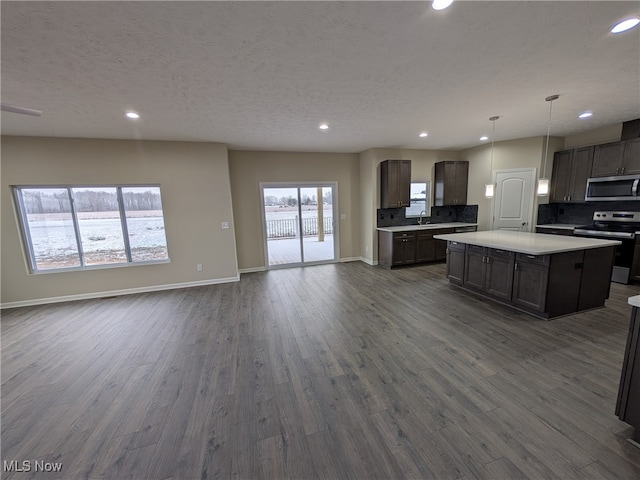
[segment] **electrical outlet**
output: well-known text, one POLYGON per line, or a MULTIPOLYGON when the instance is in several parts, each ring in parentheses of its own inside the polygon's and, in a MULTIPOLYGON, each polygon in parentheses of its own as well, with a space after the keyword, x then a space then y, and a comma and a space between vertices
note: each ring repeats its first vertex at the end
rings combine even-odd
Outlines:
POLYGON ((221 222, 221 228, 224 229, 229 229, 229 222, 221 222))
POLYGON ((344 214, 340 214, 340 219, 342 220, 346 220, 346 214, 342 213, 344 214))
POLYGON ((196 269, 198 272, 202 272, 203 270, 203 264, 198 264, 196 265, 196 269))

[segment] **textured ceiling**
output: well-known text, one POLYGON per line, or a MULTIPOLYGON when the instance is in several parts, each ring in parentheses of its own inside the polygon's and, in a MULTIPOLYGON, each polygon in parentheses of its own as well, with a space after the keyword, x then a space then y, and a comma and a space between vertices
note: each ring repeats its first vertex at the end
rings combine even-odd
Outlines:
POLYGON ((44 110, 42 118, 2 112, 2 134, 223 142, 233 149, 345 152, 358 152, 375 147, 462 149, 480 144, 479 137, 492 131, 489 117, 497 114, 496 141, 546 134, 549 104, 543 98, 554 93, 561 97, 553 103, 551 135, 563 136, 640 117, 640 28, 617 36, 608 31, 617 20, 639 13, 639 2, 501 2, 459 1, 440 13, 424 2, 1 2, 2 102, 44 110), (135 122, 124 118, 125 110, 138 110, 143 117, 135 122), (594 116, 587 121, 576 118, 584 110, 594 110, 594 116), (323 121, 331 126, 326 132, 317 128, 323 121), (417 137, 422 130, 430 133, 426 139, 417 137))

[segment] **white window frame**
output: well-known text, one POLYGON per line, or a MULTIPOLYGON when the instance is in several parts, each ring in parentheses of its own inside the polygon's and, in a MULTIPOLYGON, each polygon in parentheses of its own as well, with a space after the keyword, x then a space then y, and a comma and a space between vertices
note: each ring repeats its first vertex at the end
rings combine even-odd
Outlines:
MULTIPOLYGON (((425 207, 423 210, 425 211, 425 216, 430 216, 429 212, 430 206, 430 198, 431 194, 430 181, 412 181, 411 186, 418 184, 424 184, 425 186, 426 194, 424 199, 425 207)), ((410 207, 405 207, 405 218, 419 218, 421 214, 408 214, 410 207)), ((413 201, 419 201, 423 200, 422 198, 410 198, 410 204, 412 200, 413 201)))
MULTIPOLYGON (((160 184, 103 184, 99 185, 12 185, 13 198, 17 212, 17 218, 23 247, 30 274, 43 274, 85 270, 91 270, 141 265, 170 263, 168 239, 165 232, 165 241, 167 253, 167 257, 163 259, 145 260, 134 260, 132 256, 127 223, 126 211, 123 199, 122 189, 135 188, 161 188, 160 184), (78 252, 80 266, 38 269, 30 232, 27 213, 21 191, 30 189, 67 189, 70 205, 70 213, 73 225, 78 252), (126 262, 109 263, 94 265, 86 265, 82 244, 78 216, 74 202, 73 189, 82 188, 115 188, 126 257, 126 262)), ((163 222, 166 226, 164 216, 164 208, 162 204, 162 195, 160 200, 163 222)))

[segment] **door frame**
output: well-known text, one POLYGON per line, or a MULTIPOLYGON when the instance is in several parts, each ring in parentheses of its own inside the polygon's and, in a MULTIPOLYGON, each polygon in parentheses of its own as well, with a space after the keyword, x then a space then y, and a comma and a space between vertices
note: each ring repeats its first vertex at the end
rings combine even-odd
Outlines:
POLYGON ((494 170, 492 174, 492 179, 493 183, 496 187, 494 195, 491 199, 490 220, 489 224, 490 230, 494 230, 495 210, 495 203, 497 188, 497 177, 498 173, 505 173, 528 172, 532 174, 533 183, 532 188, 532 194, 531 203, 527 218, 528 220, 528 225, 530 228, 530 233, 533 229, 533 223, 532 225, 534 211, 537 204, 536 193, 537 168, 533 167, 526 168, 518 168, 494 170))
MULTIPOLYGON (((260 194, 260 203, 265 270, 275 269, 334 263, 339 262, 339 222, 337 221, 338 207, 338 181, 325 181, 311 182, 307 181, 305 182, 259 182, 260 194), (333 192, 332 211, 333 245, 334 259, 309 262, 305 262, 304 257, 303 236, 300 237, 300 242, 301 262, 289 263, 277 265, 269 265, 266 215, 264 201, 264 188, 309 188, 311 187, 331 187, 333 192)), ((300 194, 298 190, 298 205, 300 214, 300 194)), ((300 215, 300 221, 303 219, 300 215)))

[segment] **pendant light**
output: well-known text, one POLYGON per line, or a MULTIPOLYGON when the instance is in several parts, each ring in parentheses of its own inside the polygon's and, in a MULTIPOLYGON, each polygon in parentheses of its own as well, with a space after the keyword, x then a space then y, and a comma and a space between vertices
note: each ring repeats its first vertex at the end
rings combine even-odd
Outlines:
POLYGON ((545 153, 544 160, 542 177, 538 179, 537 196, 545 196, 549 195, 549 180, 546 176, 546 167, 547 163, 549 146, 550 130, 552 107, 553 101, 559 98, 559 95, 552 95, 545 98, 545 101, 549 102, 549 112, 547 126, 547 132, 545 153))
POLYGON ((493 116, 488 119, 493 123, 492 130, 492 139, 490 153, 490 183, 485 185, 485 198, 492 198, 494 195, 495 186, 493 182, 493 172, 492 168, 493 160, 494 149, 495 129, 495 123, 499 118, 499 116, 493 116))

